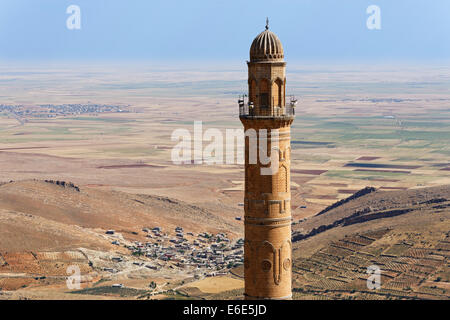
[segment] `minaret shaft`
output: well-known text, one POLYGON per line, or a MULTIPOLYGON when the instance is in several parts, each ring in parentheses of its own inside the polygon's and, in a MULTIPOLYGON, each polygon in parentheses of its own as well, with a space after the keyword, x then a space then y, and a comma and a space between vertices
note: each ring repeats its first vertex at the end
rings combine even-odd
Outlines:
MULTIPOLYGON (((259 162, 255 164, 250 164, 248 155, 250 148, 250 139, 246 139, 245 190, 244 208, 245 212, 245 235, 244 256, 245 292, 246 299, 289 299, 291 295, 291 266, 292 262, 291 251, 291 215, 290 170, 290 125, 292 120, 259 119, 255 120, 241 119, 244 125, 245 130, 254 129, 258 132, 261 129, 267 129, 270 133, 277 128, 278 132, 279 163, 277 172, 271 175, 261 175, 261 168, 268 168, 259 162)), ((267 149, 271 149, 273 141, 269 141, 267 149)))
POLYGON ((245 217, 244 269, 245 279, 245 299, 290 299, 292 294, 291 286, 292 274, 291 213, 290 172, 291 149, 290 144, 290 127, 294 119, 293 104, 286 106, 286 84, 284 55, 281 43, 277 37, 266 28, 252 43, 248 65, 248 106, 244 104, 244 99, 240 100, 240 119, 243 124, 246 134, 251 131, 256 133, 257 138, 246 137, 245 148, 245 197, 244 201, 245 217), (272 154, 272 161, 268 164, 261 159, 260 148, 265 143, 268 157, 272 154), (250 153, 257 148, 257 161, 251 161, 250 153), (271 172, 266 173, 269 166, 275 169, 271 172))

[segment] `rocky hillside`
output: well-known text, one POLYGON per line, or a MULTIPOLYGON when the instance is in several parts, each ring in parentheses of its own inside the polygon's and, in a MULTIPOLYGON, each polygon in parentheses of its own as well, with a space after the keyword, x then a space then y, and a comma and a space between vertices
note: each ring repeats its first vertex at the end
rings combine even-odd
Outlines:
POLYGON ((325 211, 293 226, 294 286, 294 299, 450 299, 450 186, 435 187, 400 191, 373 191, 340 203, 325 211), (367 283, 369 266, 379 267, 381 274, 381 287, 377 289, 369 289, 367 283))
POLYGON ((63 181, 43 181, 29 180, 25 181, 7 183, 0 186, 0 251, 6 250, 10 251, 56 249, 67 249, 79 247, 81 242, 85 247, 97 248, 103 244, 95 237, 89 235, 94 231, 113 229, 121 233, 126 237, 135 238, 142 234, 142 228, 158 226, 162 227, 164 231, 173 232, 175 226, 182 225, 187 231, 200 232, 206 231, 215 233, 226 231, 232 236, 240 233, 238 224, 232 224, 207 210, 178 200, 164 197, 128 194, 123 192, 99 190, 92 188, 82 187, 63 181))

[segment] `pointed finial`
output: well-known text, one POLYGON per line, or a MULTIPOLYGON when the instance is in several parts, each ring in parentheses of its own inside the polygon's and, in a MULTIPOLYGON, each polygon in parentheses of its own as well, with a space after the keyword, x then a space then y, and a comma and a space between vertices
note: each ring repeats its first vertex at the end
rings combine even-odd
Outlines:
POLYGON ((267 16, 266 19, 266 24, 265 29, 268 30, 269 28, 269 20, 267 16))

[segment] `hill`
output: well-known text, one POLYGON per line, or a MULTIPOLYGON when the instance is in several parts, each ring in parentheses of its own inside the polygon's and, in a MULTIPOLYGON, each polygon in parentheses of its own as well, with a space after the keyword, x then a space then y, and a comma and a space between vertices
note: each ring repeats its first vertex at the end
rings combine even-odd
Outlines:
MULTIPOLYGON (((371 188, 364 188, 353 195, 332 205, 313 216, 293 225, 293 299, 381 299, 450 299, 450 186, 435 187, 397 191, 382 191, 371 188), (381 273, 381 287, 377 289, 369 289, 367 283, 369 266, 379 266, 381 273)), ((242 294, 242 290, 222 293, 219 298, 235 299, 242 294)), ((232 269, 232 275, 243 279, 243 266, 232 269)))
POLYGON ((69 182, 46 180, 26 180, 0 184, 0 297, 10 299, 30 298, 35 299, 78 299, 81 294, 67 292, 66 281, 68 267, 78 266, 82 275, 83 289, 108 281, 120 281, 132 286, 131 292, 139 293, 141 289, 147 292, 150 281, 156 281, 163 289, 167 280, 183 279, 190 276, 180 268, 174 268, 177 262, 169 263, 135 254, 136 247, 141 243, 167 246, 169 242, 167 234, 173 238, 176 226, 182 226, 190 240, 194 238, 193 234, 225 232, 231 240, 239 235, 239 225, 231 223, 206 209, 176 199, 160 196, 132 194, 116 191, 95 189, 84 186, 77 186, 69 182), (146 230, 157 226, 162 229, 162 235, 153 236, 146 230), (114 234, 106 234, 106 230, 114 230, 114 234))
POLYGON ((236 225, 231 224, 205 209, 174 199, 156 196, 127 194, 123 192, 99 190, 91 188, 75 186, 66 182, 28 180, 24 181, 7 183, 0 186, 0 231, 0 250, 25 250, 72 249, 81 246, 97 248, 103 246, 96 236, 92 236, 93 231, 113 229, 132 239, 137 238, 143 227, 161 226, 164 231, 172 232, 176 226, 181 225, 188 231, 201 232, 205 231, 214 232, 227 230, 236 235, 239 230, 236 225))
POLYGON ((293 243, 294 299, 343 299, 450 299, 450 185, 401 191, 373 191, 335 206, 331 209, 303 221, 293 226, 293 243), (381 269, 381 288, 376 290, 368 289, 367 284, 368 277, 367 268, 374 265, 381 269))
MULTIPOLYGON (((351 196, 332 205, 315 215, 293 224, 293 283, 294 299, 450 299, 450 186, 433 187, 396 191, 382 191, 369 188, 363 189, 351 196), (378 266, 381 272, 381 289, 371 289, 367 288, 368 266, 378 266)), ((0 288, 14 291, 28 285, 30 290, 17 290, 22 295, 40 297, 43 291, 37 291, 42 281, 46 281, 44 286, 52 286, 54 282, 60 284, 67 265, 75 263, 95 281, 102 266, 113 266, 104 262, 116 255, 126 256, 125 248, 111 245, 111 239, 103 235, 106 229, 114 229, 131 241, 144 239, 141 228, 159 225, 170 232, 177 225, 182 225, 186 231, 225 231, 239 236, 239 228, 205 209, 166 197, 128 194, 122 192, 93 189, 60 182, 27 180, 0 185, 0 288), (40 280, 36 275, 47 275, 47 280, 40 280)), ((231 288, 227 291, 218 293, 201 293, 202 298, 236 299, 241 297, 242 289, 231 288)), ((242 280, 243 267, 233 269, 230 276, 242 280)), ((191 297, 198 296, 191 291, 191 297)), ((184 285, 188 289, 194 285, 184 285)))

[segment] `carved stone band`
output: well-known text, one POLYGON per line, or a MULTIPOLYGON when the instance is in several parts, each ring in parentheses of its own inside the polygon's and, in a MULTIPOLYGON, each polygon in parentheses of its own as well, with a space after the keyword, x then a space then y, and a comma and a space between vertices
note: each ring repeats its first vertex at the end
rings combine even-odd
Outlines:
POLYGON ((290 215, 289 217, 277 218, 259 218, 245 217, 245 219, 244 224, 247 225, 260 226, 277 228, 280 227, 290 226, 292 219, 290 215))

